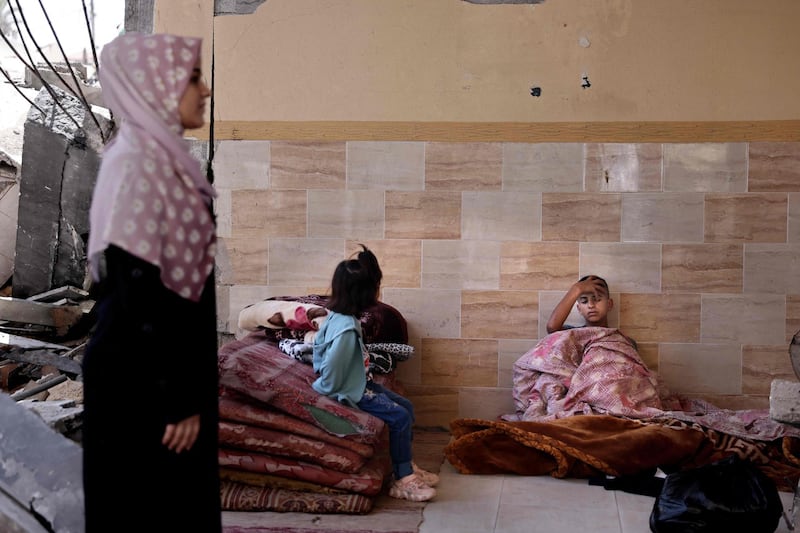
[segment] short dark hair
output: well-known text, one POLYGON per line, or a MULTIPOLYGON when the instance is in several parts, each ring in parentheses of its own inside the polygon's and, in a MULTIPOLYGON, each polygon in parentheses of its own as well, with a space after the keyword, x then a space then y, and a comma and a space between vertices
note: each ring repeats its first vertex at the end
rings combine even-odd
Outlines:
POLYGON ((579 281, 584 281, 590 278, 591 277, 593 277, 600 281, 607 291, 610 291, 607 281, 603 278, 599 276, 591 274, 582 277, 577 281, 581 282, 579 281))
POLYGON ((334 272, 331 284, 331 296, 326 307, 335 312, 350 315, 357 315, 377 303, 377 294, 382 278, 382 273, 377 258, 367 247, 362 244, 362 251, 358 252, 357 258, 344 260, 339 263, 334 272))

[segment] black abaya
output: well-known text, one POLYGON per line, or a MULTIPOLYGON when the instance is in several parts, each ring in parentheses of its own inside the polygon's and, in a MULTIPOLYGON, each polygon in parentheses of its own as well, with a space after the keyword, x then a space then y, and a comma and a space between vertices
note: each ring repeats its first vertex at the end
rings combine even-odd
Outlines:
POLYGON ((200 533, 221 531, 221 522, 218 465, 218 388, 215 290, 213 273, 209 276, 199 303, 184 299, 163 286, 157 268, 114 246, 105 250, 107 274, 100 289, 96 328, 89 342, 84 360, 84 487, 86 502, 86 533, 167 531, 200 533), (166 425, 199 413, 201 417, 201 431, 193 447, 179 454, 169 451, 161 442, 166 425))

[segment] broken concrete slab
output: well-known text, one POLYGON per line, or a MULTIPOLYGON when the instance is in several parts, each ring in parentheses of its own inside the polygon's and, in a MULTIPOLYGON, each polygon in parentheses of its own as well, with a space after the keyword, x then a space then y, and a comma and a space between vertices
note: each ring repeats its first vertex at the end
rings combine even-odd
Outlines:
POLYGON ((27 298, 27 300, 48 303, 54 303, 60 300, 65 299, 75 301, 84 300, 89 298, 89 292, 72 286, 62 286, 27 298))
POLYGON ((26 267, 14 269, 12 296, 23 298, 64 285, 87 286, 86 250, 89 228, 89 212, 92 194, 100 161, 100 153, 109 134, 111 123, 102 115, 88 111, 81 101, 56 87, 51 87, 56 99, 46 90, 41 90, 35 101, 37 108, 31 107, 25 126, 15 254, 15 263, 26 267), (101 129, 96 128, 95 119, 101 124, 101 129))
POLYGON ((800 425, 800 382, 778 379, 774 379, 771 383, 770 398, 769 396, 770 405, 769 414, 771 419, 781 422, 796 425, 800 425))
POLYGON ((49 533, 36 519, 33 515, 20 505, 17 501, 0 491, 0 531, 7 533, 49 533))
POLYGON ((0 392, 0 490, 46 523, 48 530, 57 533, 83 533, 85 528, 82 471, 82 449, 78 444, 58 433, 48 426, 40 416, 14 401, 6 394, 0 392))
POLYGON ((82 368, 80 362, 63 355, 59 355, 48 350, 28 349, 15 349, 2 351, 0 354, 4 358, 19 362, 33 364, 39 366, 50 365, 62 372, 78 376, 82 374, 82 368))
POLYGON ((79 322, 84 313, 84 308, 78 304, 59 305, 16 298, 0 297, 0 320, 14 322, 52 327, 59 336, 67 333, 69 329, 79 322))
POLYGON ((80 442, 80 431, 82 427, 83 417, 83 407, 75 404, 74 400, 20 400, 19 404, 37 414, 47 425, 60 434, 74 441, 80 442))
POLYGON ((37 64, 36 69, 38 76, 27 65, 25 71, 25 85, 37 90, 42 88, 44 82, 57 87, 74 95, 82 95, 90 105, 96 105, 106 107, 102 99, 102 91, 99 85, 91 85, 86 82, 88 75, 86 65, 73 62, 69 67, 63 63, 53 63, 54 70, 45 64, 37 64))
POLYGON ((70 347, 21 336, 10 334, 0 331, 0 352, 1 354, 3 345, 27 349, 46 349, 53 350, 57 352, 65 352, 70 351, 70 347))

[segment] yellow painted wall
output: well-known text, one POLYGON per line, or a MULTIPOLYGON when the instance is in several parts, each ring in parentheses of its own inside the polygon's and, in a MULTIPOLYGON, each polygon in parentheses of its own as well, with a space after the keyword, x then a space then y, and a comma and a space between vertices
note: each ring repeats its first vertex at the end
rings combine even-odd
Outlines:
POLYGON ((710 121, 800 119, 800 76, 795 55, 800 48, 800 3, 795 0, 552 0, 536 5, 479 5, 457 0, 267 0, 251 15, 212 17, 211 1, 163 0, 156 3, 155 30, 210 35, 213 27, 217 57, 216 118, 223 121, 517 121, 521 122, 668 121, 710 121), (541 86, 542 97, 531 97, 530 87, 541 86), (587 74, 592 87, 581 88, 581 75, 587 74))

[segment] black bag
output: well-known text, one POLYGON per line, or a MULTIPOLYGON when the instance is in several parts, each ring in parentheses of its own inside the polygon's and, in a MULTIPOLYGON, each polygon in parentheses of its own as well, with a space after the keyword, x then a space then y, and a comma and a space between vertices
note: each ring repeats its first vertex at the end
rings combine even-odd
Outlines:
POLYGON ((753 464, 734 455, 724 459, 701 467, 672 473, 667 476, 661 491, 657 497, 650 518, 650 530, 655 533, 685 533, 745 531, 749 533, 771 533, 776 530, 783 513, 783 506, 775 483, 753 464))

